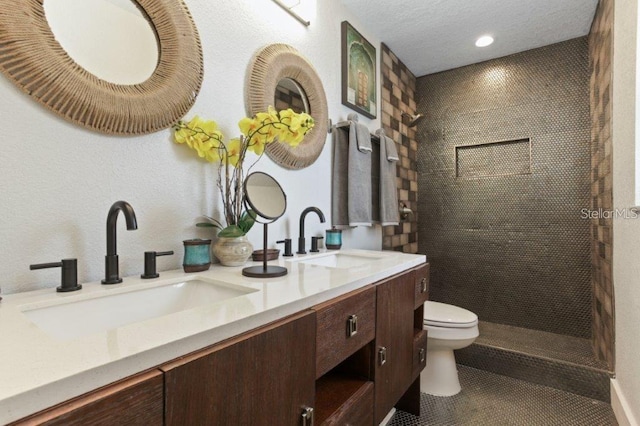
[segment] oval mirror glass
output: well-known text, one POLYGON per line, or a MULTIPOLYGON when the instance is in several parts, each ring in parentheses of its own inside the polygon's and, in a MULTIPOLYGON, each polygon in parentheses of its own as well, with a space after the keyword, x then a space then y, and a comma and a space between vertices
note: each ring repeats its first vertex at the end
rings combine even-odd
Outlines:
POLYGON ((274 178, 267 174, 262 172, 253 172, 245 180, 244 186, 245 190, 245 199, 251 208, 260 216, 266 219, 274 220, 283 215, 286 209, 286 196, 278 182, 274 178))
POLYGON ((291 78, 284 78, 279 81, 275 91, 274 106, 276 110, 281 110, 291 108, 294 112, 311 114, 311 113, 307 96, 304 90, 300 84, 291 78))
POLYGON ((47 21, 56 39, 72 59, 79 65, 100 79, 116 84, 129 85, 141 83, 148 79, 154 72, 158 64, 159 48, 155 30, 145 15, 134 0, 44 0, 43 5, 47 21))

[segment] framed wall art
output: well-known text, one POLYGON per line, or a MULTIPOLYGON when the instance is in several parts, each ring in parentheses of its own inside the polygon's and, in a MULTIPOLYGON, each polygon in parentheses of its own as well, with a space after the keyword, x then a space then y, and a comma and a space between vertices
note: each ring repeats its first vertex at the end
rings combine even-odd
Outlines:
POLYGON ((376 49, 356 30, 346 21, 343 21, 341 26, 342 46, 342 103, 369 118, 376 118, 377 110, 377 84, 376 80, 377 72, 377 60, 376 49))

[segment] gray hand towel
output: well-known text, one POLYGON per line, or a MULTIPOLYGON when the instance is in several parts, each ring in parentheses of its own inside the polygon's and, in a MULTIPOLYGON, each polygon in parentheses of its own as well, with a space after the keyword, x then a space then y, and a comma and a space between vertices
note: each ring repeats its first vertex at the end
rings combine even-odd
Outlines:
POLYGON ((351 113, 346 117, 350 123, 350 131, 356 134, 350 134, 350 142, 356 140, 358 150, 364 153, 368 152, 372 152, 371 137, 370 131, 364 124, 358 123, 359 117, 357 113, 351 113))
POLYGON ((348 173, 349 151, 349 129, 341 127, 334 127, 332 131, 333 152, 332 167, 332 225, 339 229, 349 228, 348 203, 348 173))
POLYGON ((372 209, 371 196, 372 192, 371 179, 371 153, 372 149, 370 132, 366 126, 357 122, 357 114, 349 114, 350 119, 348 167, 348 217, 350 226, 372 226, 372 209))
POLYGON ((399 207, 397 195, 396 174, 396 163, 399 159, 395 143, 392 139, 386 136, 383 129, 378 129, 375 134, 380 138, 380 197, 379 201, 380 207, 380 221, 382 226, 399 225, 399 207))

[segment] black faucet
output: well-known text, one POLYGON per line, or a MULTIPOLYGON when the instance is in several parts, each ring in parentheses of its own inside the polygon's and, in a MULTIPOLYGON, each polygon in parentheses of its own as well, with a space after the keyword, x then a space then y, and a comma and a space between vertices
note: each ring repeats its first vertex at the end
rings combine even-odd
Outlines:
POLYGON ((299 247, 298 248, 297 254, 306 254, 305 247, 304 226, 306 215, 311 212, 315 212, 320 219, 320 223, 325 223, 325 219, 324 215, 320 209, 316 207, 309 207, 304 209, 300 217, 300 228, 298 242, 299 247))
POLYGON ((135 213, 131 205, 125 201, 116 201, 111 207, 108 214, 106 227, 107 241, 107 253, 105 257, 105 279, 102 280, 102 284, 115 284, 123 282, 119 275, 119 267, 117 251, 117 237, 116 226, 118 214, 121 210, 125 217, 127 230, 137 230, 137 223, 135 213))

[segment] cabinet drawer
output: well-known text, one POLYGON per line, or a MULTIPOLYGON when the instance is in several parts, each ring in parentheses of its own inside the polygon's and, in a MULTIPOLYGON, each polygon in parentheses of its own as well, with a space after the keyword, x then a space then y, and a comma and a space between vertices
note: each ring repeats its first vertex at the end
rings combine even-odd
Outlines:
POLYGON ((412 375, 414 380, 419 376, 420 372, 424 369, 426 365, 427 347, 427 330, 423 330, 414 335, 413 350, 413 363, 412 361, 413 370, 412 375))
POLYGON ((316 378, 320 377, 375 338, 375 311, 376 307, 375 294, 375 287, 367 287, 337 298, 315 307, 317 324, 316 341, 316 378))
POLYGON ((426 264, 415 270, 415 304, 414 308, 417 308, 425 302, 428 298, 429 280, 429 276, 430 266, 427 262, 426 264))

